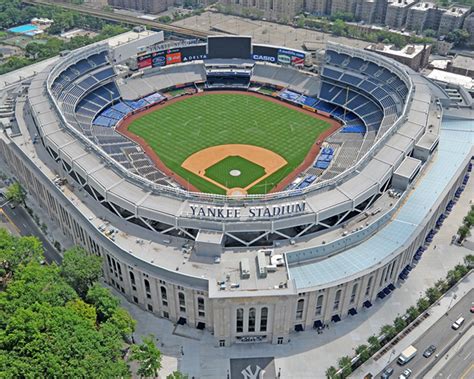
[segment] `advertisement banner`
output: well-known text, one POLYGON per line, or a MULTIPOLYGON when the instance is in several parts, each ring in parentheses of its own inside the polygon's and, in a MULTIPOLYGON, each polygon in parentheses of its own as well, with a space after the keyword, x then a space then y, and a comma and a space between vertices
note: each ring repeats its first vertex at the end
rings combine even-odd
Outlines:
POLYGON ((181 48, 181 61, 184 62, 188 62, 196 60, 203 60, 207 59, 206 49, 206 45, 204 44, 202 45, 190 46, 181 48))
POLYGON ((152 65, 152 59, 151 54, 147 54, 137 57, 137 65, 138 69, 142 69, 148 67, 152 65))
POLYGON ((177 63, 181 63, 181 52, 173 52, 171 53, 167 53, 166 56, 166 65, 176 64, 177 63))
POLYGON ((166 59, 164 50, 159 52, 156 52, 152 53, 152 67, 161 67, 166 65, 166 59))
POLYGON ((251 58, 252 59, 256 61, 260 61, 272 63, 277 63, 277 55, 278 49, 270 46, 260 45, 253 45, 253 52, 251 58))
POLYGON ((278 53, 277 57, 278 59, 278 63, 285 64, 290 64, 296 66, 303 66, 304 64, 305 59, 305 55, 304 53, 292 50, 284 49, 278 49, 278 53))

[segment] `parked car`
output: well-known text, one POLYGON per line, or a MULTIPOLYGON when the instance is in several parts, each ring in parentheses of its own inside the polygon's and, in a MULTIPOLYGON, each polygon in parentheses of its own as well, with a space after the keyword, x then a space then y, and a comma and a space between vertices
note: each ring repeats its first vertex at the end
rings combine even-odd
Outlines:
POLYGON ((425 358, 429 358, 436 350, 436 346, 435 345, 431 345, 424 351, 423 355, 425 358))
POLYGON ((386 379, 391 378, 389 377, 393 374, 394 370, 393 368, 389 367, 385 369, 384 370, 381 375, 381 379, 386 379))
POLYGON ((412 373, 412 370, 408 368, 403 371, 403 372, 399 377, 399 379, 406 379, 410 377, 412 373))
POLYGON ((472 303, 470 308, 470 312, 473 313, 474 313, 474 303, 472 303))

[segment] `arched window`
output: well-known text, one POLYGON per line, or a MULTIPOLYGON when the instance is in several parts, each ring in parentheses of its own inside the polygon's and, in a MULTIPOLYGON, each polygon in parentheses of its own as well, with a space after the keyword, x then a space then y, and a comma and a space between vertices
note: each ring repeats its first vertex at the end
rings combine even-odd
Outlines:
POLYGON ((182 312, 186 312, 186 304, 185 297, 184 293, 180 292, 179 291, 178 296, 180 311, 182 312))
POLYGON ((130 271, 129 274, 130 280, 132 285, 135 285, 136 284, 135 279, 134 273, 130 271))
POLYGON ((321 315, 322 313, 322 307, 323 303, 324 295, 319 295, 317 299, 316 306, 316 315, 321 315))
POLYGON ((371 276, 368 281, 368 283, 366 289, 365 296, 368 296, 370 292, 373 280, 373 276, 371 276))
POLYGON ((244 312, 242 308, 238 308, 236 312, 236 332, 239 333, 243 332, 243 322, 244 312))
POLYGON ((304 299, 299 299, 297 303, 296 318, 297 320, 301 320, 303 316, 304 304, 304 299))
POLYGON ((199 297, 197 298, 198 308, 198 313, 199 317, 204 317, 205 315, 205 304, 204 299, 203 297, 199 297))
POLYGON ((268 309, 267 307, 263 307, 261 310, 260 317, 260 332, 266 332, 267 330, 268 311, 268 309))
POLYGON ((167 295, 167 291, 165 287, 163 286, 161 286, 160 289, 162 301, 163 306, 168 306, 167 295))
POLYGON ((256 313, 256 312, 255 308, 251 308, 249 309, 248 324, 248 331, 251 332, 255 332, 256 313))
POLYGON ((338 290, 336 293, 333 309, 333 310, 337 310, 339 307, 340 301, 342 290, 338 290))
POLYGON ((358 288, 358 283, 355 283, 353 287, 352 286, 352 291, 350 301, 350 303, 354 303, 356 296, 358 288))
POLYGON ((150 284, 148 280, 146 279, 144 279, 145 291, 149 293, 150 291, 150 284))

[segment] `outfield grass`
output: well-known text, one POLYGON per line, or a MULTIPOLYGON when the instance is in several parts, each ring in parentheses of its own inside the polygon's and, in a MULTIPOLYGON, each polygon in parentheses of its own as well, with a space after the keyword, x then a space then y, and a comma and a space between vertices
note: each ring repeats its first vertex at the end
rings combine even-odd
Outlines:
POLYGON ((204 96, 196 96, 186 98, 135 120, 130 125, 128 130, 144 139, 160 158, 166 166, 204 192, 224 194, 224 190, 181 167, 182 162, 192 154, 205 148, 225 144, 246 144, 258 146, 271 150, 283 157, 288 164, 249 190, 249 193, 264 193, 269 191, 301 163, 320 134, 330 127, 329 123, 315 118, 309 115, 263 99, 243 94, 211 94, 204 96))
POLYGON ((228 188, 244 188, 254 182, 265 174, 265 169, 257 164, 239 156, 229 156, 205 170, 205 176, 212 179, 228 188), (238 176, 233 176, 230 174, 231 170, 238 170, 241 174, 238 176))

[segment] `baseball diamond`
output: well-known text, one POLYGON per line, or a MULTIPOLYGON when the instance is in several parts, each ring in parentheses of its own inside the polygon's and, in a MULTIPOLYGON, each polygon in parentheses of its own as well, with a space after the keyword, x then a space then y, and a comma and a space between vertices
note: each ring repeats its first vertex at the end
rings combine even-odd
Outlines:
POLYGON ((252 194, 269 192, 286 177, 298 169, 309 153, 317 153, 317 149, 313 148, 319 137, 333 125, 323 117, 265 96, 241 92, 226 92, 220 91, 193 96, 181 97, 176 101, 169 101, 142 115, 138 114, 120 126, 120 130, 133 139, 135 135, 152 149, 153 155, 169 169, 192 186, 203 192, 226 194, 231 188, 243 188, 247 192, 252 194), (267 165, 245 156, 245 151, 253 146, 262 149, 255 157, 264 152, 263 157, 270 156, 266 153, 275 153, 268 162, 274 161, 273 168, 249 180, 249 171, 256 172, 247 164, 248 170, 242 170, 242 176, 230 177, 228 173, 214 168, 207 172, 210 166, 196 168, 189 165, 193 156, 203 150, 222 145, 243 145, 250 146, 238 152, 226 153, 215 163, 229 155, 240 156, 265 168, 267 165))

